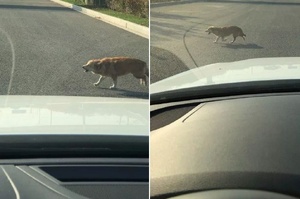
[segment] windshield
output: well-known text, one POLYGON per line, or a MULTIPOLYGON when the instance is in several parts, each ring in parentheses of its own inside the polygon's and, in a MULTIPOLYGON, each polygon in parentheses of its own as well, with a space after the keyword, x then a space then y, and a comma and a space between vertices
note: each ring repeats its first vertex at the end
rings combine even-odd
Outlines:
POLYGON ((61 0, 0 0, 0 22, 1 60, 0 79, 1 83, 0 92, 0 132, 9 133, 13 132, 18 133, 79 133, 132 134, 136 133, 146 135, 148 134, 149 62, 149 2, 143 0, 138 3, 128 3, 125 8, 117 8, 118 1, 61 0))
POLYGON ((300 4, 298 0, 220 0, 198 1, 171 1, 154 0, 151 5, 151 84, 151 93, 161 92, 174 89, 217 84, 267 80, 290 79, 299 79, 300 66, 299 51, 300 53, 299 37, 293 35, 298 29, 298 11, 300 4))
MULTIPOLYGON (((47 0, 24 0, 20 1, 0 0, 0 7, 1 11, 0 26, 1 54, 1 84, 0 95, 48 95, 55 96, 59 95, 68 96, 122 97, 141 98, 148 99, 148 87, 139 85, 139 78, 135 78, 129 75, 118 76, 116 89, 108 89, 113 83, 112 78, 107 78, 97 87, 93 85, 99 78, 99 74, 85 73, 83 67, 89 60, 96 59, 101 59, 107 57, 128 57, 138 59, 146 63, 148 69, 148 39, 90 16, 83 14, 64 5, 60 1, 56 2, 47 0)), ((99 5, 94 7, 88 7, 92 10, 104 7, 99 5)), ((82 4, 86 1, 75 0, 73 2, 82 4)), ((113 72, 108 70, 106 76, 110 77, 113 72)), ((73 3, 70 0, 65 1, 73 3)))

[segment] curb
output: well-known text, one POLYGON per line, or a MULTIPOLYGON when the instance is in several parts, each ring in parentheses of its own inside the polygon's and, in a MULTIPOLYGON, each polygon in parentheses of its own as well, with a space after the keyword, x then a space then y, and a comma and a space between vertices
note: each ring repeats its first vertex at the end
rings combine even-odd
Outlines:
POLYGON ((128 21, 111 16, 95 11, 85 8, 69 3, 59 0, 50 0, 53 2, 57 3, 61 5, 72 9, 81 13, 89 16, 103 21, 110 24, 123 29, 130 32, 145 38, 149 39, 149 28, 144 26, 139 25, 128 21))

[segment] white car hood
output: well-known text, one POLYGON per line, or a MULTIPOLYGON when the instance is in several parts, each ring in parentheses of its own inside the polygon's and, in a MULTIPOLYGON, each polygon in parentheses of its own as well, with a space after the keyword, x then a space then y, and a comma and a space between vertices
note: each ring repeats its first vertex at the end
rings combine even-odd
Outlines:
POLYGON ((0 135, 7 134, 86 134, 128 135, 141 135, 148 136, 149 128, 149 105, 148 100, 139 99, 123 98, 84 97, 49 96, 0 96, 0 135))
POLYGON ((263 58, 251 59, 240 61, 224 63, 218 63, 204 66, 181 73, 152 84, 150 88, 151 94, 171 90, 194 87, 199 86, 205 86, 219 84, 246 82, 255 81, 272 80, 295 79, 300 79, 300 57, 283 57, 279 58, 263 58))

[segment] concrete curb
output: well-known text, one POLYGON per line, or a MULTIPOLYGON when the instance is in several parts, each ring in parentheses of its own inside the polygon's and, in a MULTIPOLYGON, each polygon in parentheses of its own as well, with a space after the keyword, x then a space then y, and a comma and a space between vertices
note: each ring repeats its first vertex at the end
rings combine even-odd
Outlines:
POLYGON ((69 3, 59 0, 50 0, 53 2, 57 3, 61 5, 72 9, 81 13, 89 16, 103 21, 110 24, 123 29, 130 32, 138 35, 145 38, 149 39, 149 28, 144 26, 139 25, 125 20, 114 17, 104 14, 85 8, 69 3))

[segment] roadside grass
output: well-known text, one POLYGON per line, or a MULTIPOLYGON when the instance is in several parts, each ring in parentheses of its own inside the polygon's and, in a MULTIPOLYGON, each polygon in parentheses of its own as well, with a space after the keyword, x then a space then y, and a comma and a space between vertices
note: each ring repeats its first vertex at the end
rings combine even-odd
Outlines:
POLYGON ((101 13, 109 15, 115 17, 132 22, 143 26, 149 27, 149 19, 147 18, 142 18, 134 15, 116 11, 107 8, 93 7, 95 6, 85 5, 82 1, 78 0, 61 0, 70 3, 87 8, 101 13))
POLYGON ((135 23, 141 25, 148 27, 149 27, 149 19, 147 18, 141 18, 134 15, 125 13, 119 12, 106 8, 96 8, 92 10, 95 10, 104 14, 105 14, 119 18, 135 23))

